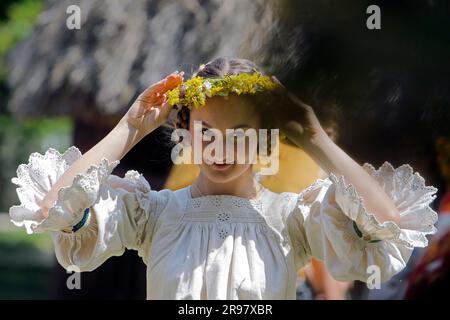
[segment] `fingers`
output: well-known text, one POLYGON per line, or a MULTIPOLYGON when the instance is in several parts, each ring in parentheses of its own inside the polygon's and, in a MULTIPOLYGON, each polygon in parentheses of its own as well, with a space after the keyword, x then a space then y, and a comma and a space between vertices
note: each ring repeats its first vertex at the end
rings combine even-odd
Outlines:
POLYGON ((152 119, 158 126, 166 122, 172 109, 172 106, 167 102, 167 98, 165 97, 163 101, 160 105, 151 107, 149 110, 150 116, 146 118, 148 119, 152 119))
POLYGON ((176 87, 181 84, 183 80, 184 72, 178 73, 178 71, 175 72, 167 76, 164 80, 164 87, 165 91, 172 89, 176 87))
POLYGON ((161 105, 161 110, 162 114, 161 114, 164 119, 167 119, 168 116, 172 108, 172 107, 168 102, 167 96, 166 98, 165 96, 163 103, 161 105))
POLYGON ((285 130, 284 130, 287 135, 302 135, 304 132, 304 128, 299 122, 295 121, 287 121, 284 127, 285 130))
POLYGON ((163 94, 169 90, 173 89, 182 83, 183 81, 184 72, 175 71, 156 83, 147 88, 137 99, 149 105, 155 105, 155 104, 159 105, 163 102, 162 98, 163 94))
POLYGON ((271 80, 278 84, 278 88, 275 90, 281 93, 285 93, 289 91, 287 89, 275 76, 271 76, 271 80))
POLYGON ((280 82, 276 76, 271 76, 271 80, 275 82, 281 87, 285 89, 286 89, 284 85, 280 82))
POLYGON ((294 132, 297 134, 304 132, 305 128, 302 124, 306 124, 308 120, 312 108, 299 99, 296 95, 289 91, 275 76, 271 76, 272 81, 276 82, 279 85, 275 92, 276 102, 277 107, 276 114, 274 116, 274 120, 278 126, 285 128, 289 132, 294 132))
POLYGON ((291 101, 300 106, 305 108, 309 108, 309 106, 302 101, 295 95, 291 92, 280 82, 276 76, 271 76, 271 79, 278 84, 280 89, 283 94, 286 94, 286 98, 287 96, 291 101))

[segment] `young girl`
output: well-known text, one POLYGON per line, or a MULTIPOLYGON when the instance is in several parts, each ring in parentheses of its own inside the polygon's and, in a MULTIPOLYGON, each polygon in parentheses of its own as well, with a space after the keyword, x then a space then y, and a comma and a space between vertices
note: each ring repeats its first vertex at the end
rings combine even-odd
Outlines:
MULTIPOLYGON (((201 163, 199 176, 192 185, 175 191, 167 190, 155 191, 141 174, 131 169, 123 178, 110 174, 124 155, 145 136, 166 122, 173 107, 171 100, 180 91, 183 74, 175 72, 142 93, 112 131, 83 156, 74 145, 62 154, 51 148, 43 155, 36 153, 30 154, 29 163, 20 165, 12 181, 20 186, 17 190, 22 205, 9 208, 12 222, 27 229, 28 233, 47 231, 51 233, 57 259, 63 267, 91 271, 110 257, 122 255, 125 249, 137 250, 147 267, 147 299, 295 299, 297 270, 313 256, 323 261, 335 279, 369 281, 374 285, 387 280, 404 268, 414 247, 427 246, 426 235, 435 232, 436 213, 429 206, 435 197, 436 188, 425 186, 425 180, 408 165, 394 168, 387 161, 377 170, 368 163, 361 167, 328 137, 311 108, 300 101, 277 82, 277 102, 263 108, 250 98, 252 94, 235 94, 238 90, 225 93, 219 90, 208 96, 203 107, 192 87, 183 93, 176 126, 193 132, 193 121, 202 121, 202 133, 215 129, 224 133, 230 128, 257 129, 267 127, 267 117, 272 127, 279 128, 291 142, 304 149, 328 174, 327 179, 319 179, 301 193, 275 193, 263 187, 255 178, 252 163, 201 163)), ((202 90, 210 89, 211 81, 235 78, 242 74, 263 75, 253 63, 247 60, 218 58, 200 67, 194 78, 205 85, 202 90)), ((253 83, 242 80, 241 85, 251 92, 253 83)), ((209 143, 201 140, 200 150, 205 150, 209 143)), ((247 147, 244 155, 251 157, 247 147)))

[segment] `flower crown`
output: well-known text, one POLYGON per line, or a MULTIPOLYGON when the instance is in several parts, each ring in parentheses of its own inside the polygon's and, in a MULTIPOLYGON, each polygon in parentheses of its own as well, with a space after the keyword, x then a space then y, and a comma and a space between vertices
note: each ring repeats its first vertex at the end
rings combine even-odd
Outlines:
POLYGON ((255 94, 266 91, 275 89, 279 84, 273 80, 268 76, 262 75, 259 71, 251 74, 247 73, 243 73, 238 75, 227 75, 222 78, 205 78, 198 76, 193 77, 177 86, 177 87, 167 92, 168 103, 171 105, 184 105, 191 109, 204 106, 206 102, 206 98, 216 96, 221 96, 227 98, 229 94, 234 93, 239 95, 244 94, 255 94))

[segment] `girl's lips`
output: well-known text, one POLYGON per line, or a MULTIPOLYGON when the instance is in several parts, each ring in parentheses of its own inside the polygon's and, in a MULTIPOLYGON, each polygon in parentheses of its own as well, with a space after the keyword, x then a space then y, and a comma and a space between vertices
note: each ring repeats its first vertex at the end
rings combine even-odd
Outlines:
POLYGON ((212 166, 215 170, 222 171, 223 171, 229 168, 230 166, 231 168, 231 164, 227 164, 225 163, 223 164, 213 163, 212 166))

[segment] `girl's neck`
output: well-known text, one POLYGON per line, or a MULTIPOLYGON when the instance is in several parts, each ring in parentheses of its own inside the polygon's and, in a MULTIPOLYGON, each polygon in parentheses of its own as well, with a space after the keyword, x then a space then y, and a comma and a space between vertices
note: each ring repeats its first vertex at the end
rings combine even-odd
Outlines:
POLYGON ((197 197, 209 195, 230 195, 239 197, 252 199, 258 197, 259 193, 262 187, 254 178, 251 168, 237 178, 229 182, 221 183, 214 182, 210 180, 201 172, 196 180, 195 180, 191 189, 194 197, 197 197))

